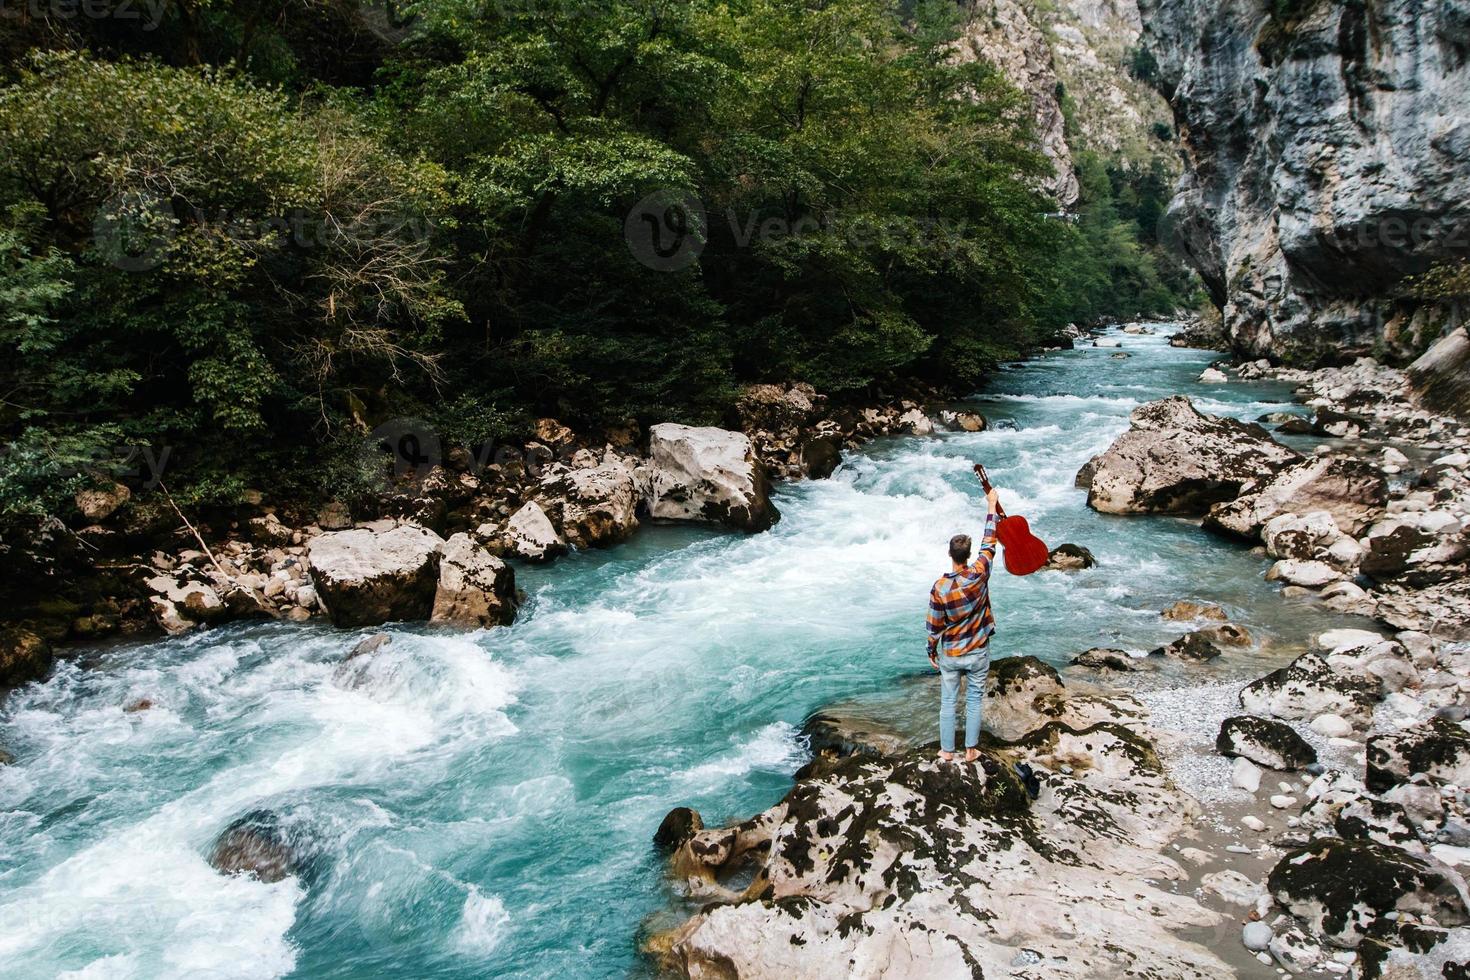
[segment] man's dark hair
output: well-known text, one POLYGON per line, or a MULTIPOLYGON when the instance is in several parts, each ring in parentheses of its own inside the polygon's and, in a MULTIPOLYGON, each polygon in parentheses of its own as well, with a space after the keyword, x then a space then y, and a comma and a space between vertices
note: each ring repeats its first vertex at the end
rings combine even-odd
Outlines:
POLYGON ((949 555, 954 562, 964 565, 970 558, 972 546, 971 538, 967 535, 959 534, 950 539, 948 550, 949 555))

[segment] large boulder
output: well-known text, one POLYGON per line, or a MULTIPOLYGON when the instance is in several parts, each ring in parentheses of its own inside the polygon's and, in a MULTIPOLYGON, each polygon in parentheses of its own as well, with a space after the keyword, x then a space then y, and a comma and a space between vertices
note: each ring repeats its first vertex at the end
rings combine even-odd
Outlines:
POLYGON ((534 501, 530 501, 513 513, 507 522, 503 535, 507 552, 513 556, 531 561, 546 561, 566 552, 567 545, 540 505, 534 501))
POLYGON ((1034 656, 1013 656, 994 661, 987 674, 983 714, 983 726, 1001 739, 1016 740, 1048 724, 1061 723, 1079 729, 1103 722, 1131 724, 1142 719, 1143 713, 1139 706, 1125 698, 1106 698, 1068 691, 1057 671, 1034 656))
POLYGON ((483 627, 508 624, 514 620, 517 604, 514 573, 510 566, 481 546, 469 534, 461 532, 450 537, 440 548, 439 575, 430 617, 435 622, 468 627, 483 627))
POLYGON ((1104 513, 1157 513, 1202 514, 1213 504, 1234 499, 1248 483, 1300 459, 1297 453, 1273 441, 1261 426, 1199 413, 1187 397, 1174 396, 1137 407, 1131 415, 1131 428, 1083 469, 1088 472, 1088 505, 1104 513))
POLYGON ((1421 403, 1436 411, 1457 416, 1462 419, 1470 419, 1470 333, 1464 325, 1448 332, 1407 368, 1407 374, 1416 397, 1421 403))
POLYGON ((1279 721, 1248 716, 1236 716, 1227 719, 1222 723, 1216 742, 1217 751, 1226 756, 1243 757, 1259 765, 1276 770, 1289 771, 1302 769, 1318 761, 1316 751, 1293 728, 1279 721))
POLYGON ((1470 785, 1470 735, 1457 723, 1437 717, 1407 730, 1374 736, 1368 740, 1366 786, 1374 792, 1382 793, 1418 774, 1423 774, 1438 782, 1462 786, 1470 785))
POLYGON ((1380 583, 1395 582, 1418 589, 1443 582, 1465 578, 1470 561, 1470 534, 1455 528, 1449 534, 1438 534, 1408 523, 1375 527, 1369 534, 1367 551, 1361 558, 1360 568, 1363 574, 1380 583))
POLYGON ((1462 640, 1470 640, 1470 579, 1463 578, 1459 580, 1440 583, 1421 590, 1407 590, 1397 587, 1378 596, 1376 612, 1380 620, 1398 629, 1422 631, 1438 638, 1462 640))
POLYGON ((775 524, 780 514, 769 500, 769 489, 764 468, 757 458, 749 438, 742 433, 711 427, 694 427, 665 422, 650 428, 650 458, 647 468, 647 504, 650 517, 663 520, 715 522, 748 531, 763 531, 775 524))
POLYGON ((162 574, 151 577, 146 583, 150 592, 149 601, 155 620, 162 629, 171 635, 181 634, 201 624, 223 618, 228 612, 227 605, 212 585, 196 581, 179 579, 172 575, 162 574))
POLYGON ((45 676, 53 662, 52 648, 46 640, 34 632, 18 628, 11 628, 0 631, 0 687, 16 686, 45 676))
POLYGON ((1204 946, 1170 931, 1222 922, 1191 895, 1162 883, 1183 878, 1181 869, 1161 852, 1198 812, 1173 786, 1147 743, 1120 726, 1101 724, 1079 731, 1052 723, 1002 750, 983 750, 979 765, 947 764, 934 759, 932 748, 888 757, 855 756, 824 776, 799 781, 778 805, 738 825, 697 833, 682 845, 671 863, 692 894, 709 902, 682 926, 651 938, 647 946, 674 975, 693 977, 925 978, 1022 976, 1066 980, 1118 975, 1196 980, 1229 975, 1229 968, 1204 946), (1029 762, 1043 786, 1037 799, 1031 800, 1012 765, 1029 762))
POLYGON ((1256 537, 1267 522, 1282 514, 1321 511, 1331 514, 1338 528, 1346 534, 1357 536, 1382 513, 1387 500, 1387 482, 1377 467, 1363 461, 1341 456, 1314 456, 1285 468, 1270 476, 1253 489, 1234 500, 1214 505, 1205 516, 1205 524, 1210 528, 1249 538, 1256 537))
POLYGON ((313 539, 307 551, 308 570, 317 594, 334 626, 344 627, 375 625, 391 621, 427 620, 433 610, 439 575, 440 549, 444 540, 426 528, 412 524, 389 524, 385 522, 321 535, 313 539))
POLYGON ((1359 728, 1367 728, 1372 722, 1373 707, 1379 698, 1380 685, 1376 678, 1340 674, 1318 653, 1310 652, 1300 656, 1290 664, 1250 683, 1240 692, 1240 704, 1250 713, 1289 720, 1314 718, 1323 714, 1336 714, 1359 728))
POLYGON ((1441 865, 1376 841, 1322 838, 1284 856, 1267 877, 1268 890, 1278 903, 1307 924, 1313 933, 1338 947, 1356 948, 1376 923, 1392 913, 1431 916, 1442 925, 1455 925, 1467 922, 1467 911, 1458 876, 1441 865))
POLYGON ((547 475, 540 484, 538 502, 566 542, 577 549, 611 545, 625 540, 638 527, 637 510, 639 495, 633 467, 621 456, 609 451, 596 466, 547 475))

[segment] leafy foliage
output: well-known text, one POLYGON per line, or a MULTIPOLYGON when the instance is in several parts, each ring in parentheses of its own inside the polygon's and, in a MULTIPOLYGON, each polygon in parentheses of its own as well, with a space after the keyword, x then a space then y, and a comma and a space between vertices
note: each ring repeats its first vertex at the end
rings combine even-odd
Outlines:
POLYGON ((0 94, 0 324, 16 355, 4 367, 1 425, 11 450, 0 478, 0 505, 12 514, 56 513, 66 493, 119 447, 171 447, 171 488, 181 500, 227 502, 253 484, 324 494, 353 486, 355 448, 380 421, 406 414, 428 419, 456 445, 501 438, 543 412, 576 424, 719 419, 744 381, 803 379, 837 393, 917 375, 960 387, 1070 319, 1171 310, 1192 288, 1158 258, 1155 231, 1164 192, 1159 173, 1110 171, 1100 160, 1082 160, 1084 198, 1075 224, 1037 189, 1049 166, 1030 138, 1028 104, 989 64, 952 58, 964 8, 936 0, 893 6, 881 0, 501 0, 398 3, 165 2, 156 30, 109 20, 4 26, 0 46, 34 51, 11 66, 0 94), (687 202, 688 261, 664 266, 632 247, 644 221, 668 221, 667 200, 687 202), (322 38, 338 38, 340 59, 322 53, 322 38))

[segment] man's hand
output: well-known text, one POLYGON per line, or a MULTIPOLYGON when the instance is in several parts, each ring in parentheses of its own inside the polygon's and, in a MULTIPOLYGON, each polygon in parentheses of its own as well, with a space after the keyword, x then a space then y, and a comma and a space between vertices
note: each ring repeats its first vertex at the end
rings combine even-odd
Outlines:
POLYGON ((998 492, 992 487, 986 494, 988 508, 991 513, 997 513, 999 509, 998 492))
POLYGON ((932 651, 928 653, 928 658, 932 666, 937 670, 939 669, 938 657, 936 652, 932 651))

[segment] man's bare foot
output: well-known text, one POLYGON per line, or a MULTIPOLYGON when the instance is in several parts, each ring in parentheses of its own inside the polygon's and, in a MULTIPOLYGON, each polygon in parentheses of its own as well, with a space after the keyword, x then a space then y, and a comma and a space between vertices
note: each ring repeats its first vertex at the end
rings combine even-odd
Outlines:
POLYGON ((939 761, 948 762, 952 762, 956 760, 953 752, 945 751, 941 750, 938 754, 939 761))
POLYGON ((970 763, 978 762, 980 756, 978 748, 967 748, 965 756, 965 762, 970 763))

